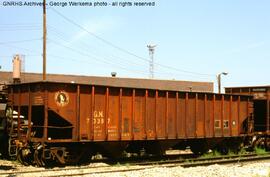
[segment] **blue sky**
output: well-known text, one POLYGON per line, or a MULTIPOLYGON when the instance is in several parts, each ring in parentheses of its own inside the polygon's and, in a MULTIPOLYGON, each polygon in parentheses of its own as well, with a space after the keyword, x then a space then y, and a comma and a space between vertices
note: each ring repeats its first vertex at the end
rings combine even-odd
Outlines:
MULTIPOLYGON (((118 77, 130 77, 149 78, 149 69, 147 44, 157 44, 155 55, 155 79, 169 79, 201 81, 211 81, 216 82, 216 74, 225 71, 230 74, 222 77, 223 86, 262 85, 270 85, 270 79, 270 34, 270 1, 234 0, 183 0, 155 1, 155 7, 47 7, 47 22, 48 26, 47 47, 47 73, 109 76, 112 71, 117 72, 118 77), (90 34, 95 35, 121 49, 119 50, 90 34), (63 16, 87 30, 82 29, 66 20, 63 16)), ((12 56, 17 53, 25 55, 25 72, 42 72, 42 7, 36 7, 4 6, 3 3, 8 1, 0 0, 0 60, 1 70, 12 71, 12 56)), ((95 2, 90 0, 84 2, 95 2)), ((107 0, 108 3, 113 1, 107 0)))

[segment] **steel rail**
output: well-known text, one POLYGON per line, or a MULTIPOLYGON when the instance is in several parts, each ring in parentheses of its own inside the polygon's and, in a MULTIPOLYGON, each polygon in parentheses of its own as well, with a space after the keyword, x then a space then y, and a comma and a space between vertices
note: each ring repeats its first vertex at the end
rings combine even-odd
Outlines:
MULTIPOLYGON (((229 159, 224 159, 205 161, 206 159, 207 158, 203 159, 203 162, 194 162, 190 162, 186 163, 186 162, 171 164, 170 163, 166 164, 162 163, 163 164, 158 163, 147 166, 132 168, 116 170, 106 170, 90 172, 71 173, 67 174, 62 174, 59 176, 81 176, 97 174, 113 173, 128 172, 135 171, 139 171, 156 168, 157 167, 164 167, 171 168, 180 166, 183 167, 190 167, 203 166, 215 164, 226 164, 244 162, 250 161, 261 160, 270 159, 270 155, 265 155, 263 156, 258 156, 243 158, 243 156, 239 156, 239 158, 229 159)), ((48 177, 56 177, 60 175, 58 175, 52 175, 48 177)))
POLYGON ((179 166, 183 167, 187 167, 204 166, 214 164, 224 164, 244 162, 250 161, 270 159, 270 152, 264 155, 248 154, 241 155, 225 156, 206 158, 201 158, 181 159, 177 160, 157 161, 126 163, 117 163, 119 166, 124 168, 127 163, 130 166, 126 169, 110 169, 112 168, 116 168, 116 166, 110 165, 92 166, 72 167, 52 169, 34 170, 25 171, 21 171, 3 172, 5 173, 0 172, 0 176, 11 176, 23 174, 36 174, 53 177, 60 176, 79 176, 95 174, 112 173, 122 172, 135 171, 139 171, 159 167, 175 167, 179 166), (87 170, 96 169, 95 171, 85 172, 76 172, 76 170, 87 170), (57 172, 61 173, 65 171, 68 173, 62 174, 57 174, 57 172), (50 171, 55 173, 53 175, 49 175, 50 171), (131 167, 136 165, 136 167, 131 167))

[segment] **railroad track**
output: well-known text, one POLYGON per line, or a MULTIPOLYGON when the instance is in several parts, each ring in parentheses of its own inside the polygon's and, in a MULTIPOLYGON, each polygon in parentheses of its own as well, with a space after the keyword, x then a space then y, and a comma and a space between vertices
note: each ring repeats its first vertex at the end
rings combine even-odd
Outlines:
POLYGON ((119 163, 112 165, 88 166, 74 167, 70 167, 50 169, 20 171, 4 172, 0 172, 0 176, 46 176, 50 177, 67 176, 81 176, 94 174, 115 173, 120 172, 124 172, 139 171, 159 167, 164 167, 169 168, 181 166, 183 167, 187 167, 204 166, 214 164, 224 164, 244 162, 251 161, 256 161, 270 159, 270 153, 262 155, 250 154, 241 155, 225 156, 206 158, 193 158, 187 159, 171 160, 153 161, 145 162, 119 163))

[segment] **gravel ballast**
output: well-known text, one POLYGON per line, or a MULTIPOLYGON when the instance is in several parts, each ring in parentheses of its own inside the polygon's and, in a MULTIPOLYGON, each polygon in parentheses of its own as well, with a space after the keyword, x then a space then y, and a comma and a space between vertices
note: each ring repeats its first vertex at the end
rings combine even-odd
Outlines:
MULTIPOLYGON (((163 176, 170 177, 233 177, 231 176, 238 177, 270 177, 270 160, 267 160, 258 162, 239 163, 227 165, 218 165, 202 166, 186 168, 180 167, 169 167, 171 168, 163 167, 156 167, 142 170, 123 172, 108 173, 85 175, 83 176, 96 176, 113 177, 117 177, 121 176, 125 177, 129 176, 134 177, 165 177, 163 176)), ((28 167, 23 166, 15 162, 0 160, 0 173, 6 172, 19 171, 39 170, 44 168, 38 168, 30 166, 28 167)), ((124 169, 129 169, 135 167, 130 165, 121 165, 117 166, 113 166, 110 168, 111 170, 124 169)), ((85 172, 98 171, 95 169, 85 170, 83 169, 78 169, 79 172, 85 172)), ((67 171, 60 174, 57 171, 57 175, 64 176, 69 173, 67 171)), ((90 164, 91 167, 95 166, 103 166, 106 164, 90 164)), ((20 174, 19 176, 31 176, 34 174, 20 174)), ((46 173, 46 176, 55 175, 55 172, 49 172, 53 174, 46 173)), ((69 167, 65 167, 66 169, 69 167)), ((97 170, 100 171, 101 169, 97 170)))

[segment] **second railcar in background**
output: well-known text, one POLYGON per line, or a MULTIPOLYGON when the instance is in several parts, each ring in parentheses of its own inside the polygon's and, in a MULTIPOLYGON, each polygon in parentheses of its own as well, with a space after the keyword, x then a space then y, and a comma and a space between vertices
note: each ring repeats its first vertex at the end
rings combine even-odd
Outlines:
POLYGON ((222 151, 227 151, 229 147, 234 150, 238 148, 244 137, 251 133, 253 129, 253 104, 251 96, 192 92, 187 92, 123 87, 115 87, 103 85, 91 85, 75 83, 43 82, 12 84, 8 89, 10 104, 8 109, 12 110, 7 119, 17 119, 17 126, 9 131, 18 136, 14 141, 18 150, 18 158, 27 164, 30 160, 39 165, 43 165, 49 161, 57 161, 63 164, 79 160, 97 153, 110 157, 117 157, 124 152, 139 152, 143 149, 150 154, 161 154, 168 149, 185 149, 188 145, 194 153, 204 153, 210 148, 216 148, 222 151))
POLYGON ((270 86, 245 86, 241 87, 231 87, 225 88, 225 92, 229 94, 247 95, 251 95, 253 97, 254 107, 254 132, 255 136, 253 142, 254 140, 254 146, 260 146, 263 148, 270 149, 270 86))

